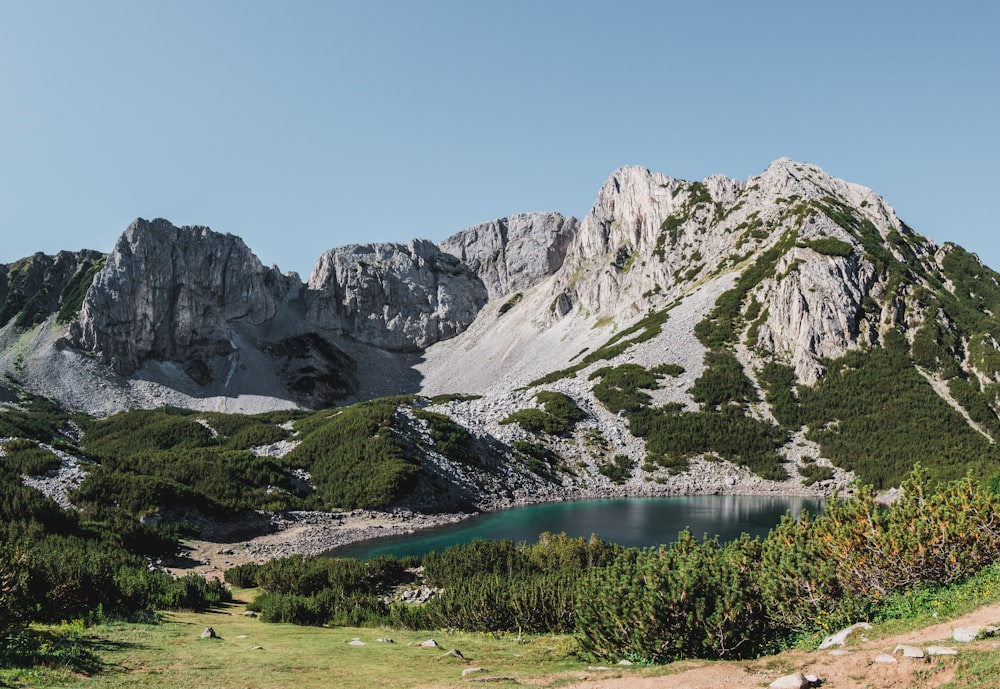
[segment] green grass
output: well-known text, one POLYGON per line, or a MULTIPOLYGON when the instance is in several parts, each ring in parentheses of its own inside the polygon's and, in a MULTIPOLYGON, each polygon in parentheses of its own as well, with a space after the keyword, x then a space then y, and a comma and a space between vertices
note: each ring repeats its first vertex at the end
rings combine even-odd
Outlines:
MULTIPOLYGON (((86 633, 87 643, 103 660, 103 671, 85 678, 66 669, 0 670, 0 685, 43 687, 73 687, 185 689, 212 687, 271 689, 290 687, 305 689, 336 686, 341 689, 432 687, 463 686, 462 669, 479 666, 488 670, 477 677, 510 677, 521 683, 549 675, 586 670, 587 662, 573 656, 574 642, 569 636, 528 636, 449 633, 442 630, 416 632, 384 629, 303 627, 289 624, 268 624, 242 616, 242 605, 230 605, 210 613, 168 613, 158 625, 115 623, 99 625, 86 633), (426 650, 415 645, 433 637, 441 646, 426 650), (201 632, 210 625, 220 638, 200 639, 201 632), (356 637, 365 642, 365 646, 351 646, 347 642, 356 637), (460 650, 465 659, 446 655, 450 649, 460 650), (376 638, 392 638, 394 643, 377 643, 376 638)), ((514 682, 501 682, 497 686, 512 686, 514 682)))

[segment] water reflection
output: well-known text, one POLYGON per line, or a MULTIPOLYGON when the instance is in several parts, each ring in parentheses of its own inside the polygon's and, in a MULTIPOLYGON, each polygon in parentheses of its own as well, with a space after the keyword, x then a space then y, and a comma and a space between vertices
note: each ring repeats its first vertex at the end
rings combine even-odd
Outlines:
POLYGON ((332 551, 330 555, 346 557, 371 557, 379 555, 421 555, 474 539, 509 540, 535 542, 541 532, 564 533, 574 537, 588 537, 595 534, 607 541, 629 546, 644 547, 673 542, 680 531, 687 527, 696 537, 717 536, 723 543, 737 538, 744 532, 754 536, 764 536, 788 510, 797 518, 804 509, 815 515, 822 512, 823 501, 816 498, 739 496, 694 496, 690 497, 575 501, 527 506, 481 515, 464 522, 419 532, 414 534, 349 545, 332 551))

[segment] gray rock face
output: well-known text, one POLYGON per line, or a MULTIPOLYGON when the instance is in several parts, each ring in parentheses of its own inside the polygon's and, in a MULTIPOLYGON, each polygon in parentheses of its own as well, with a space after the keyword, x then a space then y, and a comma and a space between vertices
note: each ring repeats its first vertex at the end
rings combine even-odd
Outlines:
POLYGON ((877 337, 876 323, 866 321, 862 306, 864 299, 876 289, 877 272, 871 264, 861 258, 860 253, 845 257, 819 256, 809 248, 794 248, 779 261, 776 272, 781 278, 766 281, 755 294, 759 302, 768 306, 767 316, 760 328, 757 342, 768 350, 787 354, 801 381, 811 384, 815 382, 822 371, 817 357, 836 358, 844 355, 848 349, 862 342, 869 343, 877 337))
POLYGON ((70 335, 73 346, 93 352, 118 372, 125 375, 135 372, 146 359, 152 358, 188 363, 190 376, 197 381, 205 375, 207 359, 233 351, 233 323, 258 326, 273 317, 286 297, 297 289, 298 278, 287 278, 273 268, 265 268, 239 237, 215 233, 203 227, 176 227, 161 218, 150 222, 138 219, 125 231, 91 286, 70 335))
POLYGON ((341 332, 360 342, 393 351, 414 351, 460 333, 471 323, 487 300, 487 291, 481 280, 455 256, 444 253, 429 241, 413 240, 408 245, 392 244, 351 245, 326 252, 319 260, 308 282, 309 296, 308 321, 318 328, 341 332))
POLYGON ((579 228, 579 223, 574 217, 566 218, 556 213, 531 213, 516 215, 477 225, 444 240, 440 245, 441 250, 457 257, 477 274, 483 282, 490 299, 499 298, 523 289, 556 272, 562 265, 569 243, 579 228))

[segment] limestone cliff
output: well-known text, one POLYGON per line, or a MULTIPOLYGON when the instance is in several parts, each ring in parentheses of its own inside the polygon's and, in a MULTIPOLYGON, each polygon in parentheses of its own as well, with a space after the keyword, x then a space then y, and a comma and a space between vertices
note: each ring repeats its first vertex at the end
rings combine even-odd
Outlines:
POLYGON ((175 227, 166 220, 137 220, 130 225, 117 244, 91 286, 71 330, 72 345, 95 354, 121 375, 133 374, 148 358, 183 362, 194 379, 206 383, 207 361, 233 352, 234 324, 259 326, 274 317, 279 308, 301 288, 296 277, 281 275, 275 268, 265 268, 239 237, 215 233, 204 227, 175 227))
POLYGON ((483 282, 490 299, 497 299, 521 290, 556 272, 562 265, 568 247, 580 225, 574 217, 566 218, 556 213, 531 213, 511 216, 471 227, 443 241, 440 246, 442 250, 456 256, 473 270, 483 282))
POLYGON ((406 351, 421 349, 462 332, 474 319, 487 300, 487 292, 481 280, 455 257, 440 250, 432 243, 424 240, 413 240, 408 245, 390 244, 351 245, 326 252, 319 260, 308 282, 309 296, 308 320, 319 329, 342 332, 357 341, 387 350, 406 351))

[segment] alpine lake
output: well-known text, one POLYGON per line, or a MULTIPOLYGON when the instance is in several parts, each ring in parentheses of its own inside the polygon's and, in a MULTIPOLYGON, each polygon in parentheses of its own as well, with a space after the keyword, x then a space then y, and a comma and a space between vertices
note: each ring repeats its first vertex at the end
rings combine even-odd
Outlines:
POLYGON ((386 555, 399 557, 423 555, 477 539, 535 543, 542 533, 564 533, 571 537, 597 536, 605 541, 632 547, 650 547, 673 543, 686 527, 697 538, 716 537, 723 543, 739 538, 742 533, 763 537, 789 512, 797 518, 804 510, 813 515, 823 514, 824 499, 793 496, 688 496, 664 498, 597 499, 537 504, 481 514, 461 522, 419 531, 406 535, 381 538, 346 545, 328 552, 331 557, 351 557, 364 559, 386 555))

